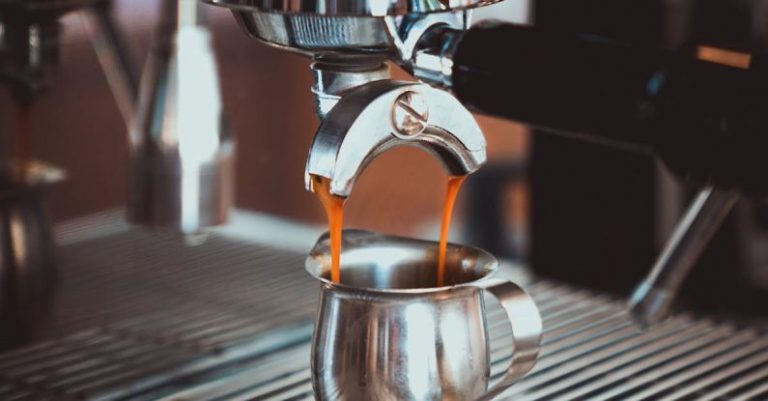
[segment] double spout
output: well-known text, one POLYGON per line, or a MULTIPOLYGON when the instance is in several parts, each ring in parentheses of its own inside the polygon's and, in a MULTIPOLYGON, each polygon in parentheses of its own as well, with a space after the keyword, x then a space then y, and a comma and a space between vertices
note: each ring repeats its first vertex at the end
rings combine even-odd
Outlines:
MULTIPOLYGON (((323 119, 310 150, 306 168, 305 182, 308 190, 311 190, 312 176, 325 177, 330 181, 330 193, 344 197, 349 196, 356 180, 369 163, 384 152, 399 146, 413 146, 421 148, 437 158, 451 175, 466 175, 475 171, 486 162, 486 143, 482 131, 469 111, 455 98, 447 92, 422 83, 384 79, 379 69, 377 73, 369 74, 372 80, 340 91, 336 98, 321 90, 317 82, 322 82, 323 72, 318 72, 314 91, 318 99, 318 112, 323 119)), ((324 67, 317 64, 313 68, 319 69, 324 67)), ((350 82, 360 82, 350 78, 350 82)))

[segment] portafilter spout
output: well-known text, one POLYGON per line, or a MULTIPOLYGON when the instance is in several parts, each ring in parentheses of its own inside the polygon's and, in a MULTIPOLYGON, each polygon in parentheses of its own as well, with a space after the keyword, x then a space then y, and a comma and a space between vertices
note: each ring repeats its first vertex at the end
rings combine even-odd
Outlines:
POLYGON ((193 234, 208 226, 218 225, 226 222, 233 199, 233 175, 234 143, 223 117, 220 85, 209 32, 200 22, 199 2, 195 0, 163 0, 164 11, 160 27, 156 33, 154 45, 142 79, 137 110, 130 137, 132 167, 129 191, 128 217, 131 221, 142 225, 166 227, 178 230, 186 234, 193 234))
POLYGON ((385 61, 392 60, 406 67, 414 56, 421 37, 433 28, 466 29, 472 9, 495 3, 500 0, 452 0, 448 1, 398 0, 371 0, 349 1, 327 0, 266 1, 248 0, 203 0, 208 3, 229 8, 243 29, 251 36, 271 46, 309 56, 314 60, 316 110, 322 121, 310 151, 306 169, 306 187, 311 191, 311 175, 329 178, 331 194, 348 197, 357 177, 371 160, 388 149, 402 145, 416 146, 427 150, 439 159, 451 175, 471 174, 486 161, 485 139, 473 117, 461 103, 447 92, 414 82, 398 82, 390 80, 385 61))
POLYGON ((420 83, 388 80, 378 80, 348 89, 327 113, 317 132, 310 150, 306 169, 305 182, 308 190, 312 190, 312 176, 321 176, 330 180, 330 193, 344 197, 349 196, 356 180, 368 163, 387 150, 403 145, 414 146, 424 149, 439 159, 451 175, 465 175, 475 171, 486 161, 486 142, 481 130, 471 113, 455 98, 447 92, 420 83))

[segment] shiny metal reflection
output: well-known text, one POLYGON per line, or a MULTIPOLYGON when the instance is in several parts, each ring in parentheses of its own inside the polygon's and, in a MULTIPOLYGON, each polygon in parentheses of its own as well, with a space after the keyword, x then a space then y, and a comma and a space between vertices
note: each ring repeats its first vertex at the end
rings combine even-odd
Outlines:
POLYGON ((501 0, 458 0, 454 1, 416 0, 374 0, 354 1, 320 0, 270 1, 258 0, 205 0, 212 4, 230 8, 242 28, 251 36, 269 45, 311 56, 317 60, 337 60, 341 58, 365 59, 395 56, 413 47, 422 30, 419 26, 436 24, 458 28, 464 27, 469 20, 466 10, 495 3, 501 0), (413 28, 420 33, 415 35, 408 34, 413 28))
POLYGON ((198 2, 190 0, 165 1, 164 14, 161 26, 156 35, 154 47, 144 73, 136 116, 131 132, 132 165, 128 209, 129 220, 139 224, 174 228, 185 233, 195 233, 206 227, 226 223, 233 200, 233 175, 234 143, 223 115, 220 87, 209 31, 199 23, 198 2))
POLYGON ((500 393, 532 368, 538 355, 542 330, 541 317, 531 297, 515 284, 509 281, 489 278, 498 268, 498 263, 492 255, 476 248, 454 245, 449 248, 446 279, 450 286, 436 288, 437 243, 380 235, 366 231, 348 230, 344 232, 341 284, 329 282, 329 240, 327 235, 320 238, 307 260, 307 271, 321 282, 320 301, 316 317, 312 353, 313 386, 317 400, 487 400, 500 393), (489 389, 489 357, 486 313, 482 295, 486 290, 498 298, 512 325, 515 353, 503 380, 489 389))
POLYGON ((412 146, 422 148, 439 160, 451 175, 466 175, 474 172, 486 162, 486 143, 483 133, 473 116, 457 99, 447 92, 424 84, 402 81, 378 80, 347 90, 326 115, 317 132, 310 150, 305 171, 305 184, 307 189, 311 189, 311 175, 329 178, 332 193, 341 196, 349 196, 357 178, 369 163, 384 152, 399 146, 412 146), (424 131, 413 135, 403 135, 393 115, 404 94, 417 94, 421 96, 428 110, 423 118, 424 131))
POLYGON ((463 10, 492 4, 501 0, 358 0, 354 1, 332 0, 203 0, 209 3, 230 8, 237 11, 256 10, 287 14, 298 13, 337 16, 341 15, 363 17, 394 15, 404 15, 412 13, 426 13, 463 10))

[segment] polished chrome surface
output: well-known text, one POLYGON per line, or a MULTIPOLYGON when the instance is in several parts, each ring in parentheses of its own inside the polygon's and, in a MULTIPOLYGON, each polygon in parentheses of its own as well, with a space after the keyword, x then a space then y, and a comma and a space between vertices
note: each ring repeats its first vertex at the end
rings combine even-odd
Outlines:
POLYGON ((424 82, 443 87, 451 87, 453 84, 453 59, 462 35, 462 31, 456 29, 443 27, 439 27, 429 31, 425 31, 424 36, 420 37, 421 41, 411 54, 406 60, 411 60, 405 66, 415 77, 424 82))
POLYGON ((706 187, 700 191, 676 227, 671 237, 665 246, 650 273, 635 290, 630 298, 628 307, 632 315, 641 326, 648 326, 657 323, 666 318, 680 288, 691 269, 737 201, 738 195, 734 192, 719 190, 712 187, 706 187))
POLYGON ((441 161, 448 172, 454 175, 464 175, 475 171, 486 161, 486 144, 483 134, 471 113, 455 98, 447 92, 419 83, 386 80, 373 82, 348 90, 326 116, 317 132, 308 157, 305 180, 307 189, 311 190, 311 175, 330 178, 331 193, 347 197, 351 192, 355 181, 367 164, 384 152, 396 146, 406 145, 419 147, 429 152, 441 161), (397 129, 393 124, 392 113, 400 96, 408 92, 419 93, 425 100, 429 109, 429 117, 426 128, 423 133, 411 136, 396 135, 397 129))
POLYGON ((237 11, 251 11, 256 10, 277 13, 300 13, 332 16, 330 15, 365 16, 373 16, 377 17, 389 15, 402 15, 416 13, 427 13, 464 10, 495 3, 500 0, 361 0, 353 1, 331 0, 204 0, 212 4, 231 8, 237 11))
POLYGON ((400 137, 412 137, 423 133, 427 127, 429 119, 429 106, 421 92, 407 91, 398 96, 392 109, 392 124, 395 129, 394 134, 400 137))
POLYGON ((538 355, 541 336, 541 318, 532 298, 509 280, 487 279, 498 270, 498 263, 493 256, 477 248, 455 245, 449 246, 444 287, 436 287, 437 243, 390 236, 355 230, 344 231, 341 258, 341 283, 330 282, 330 247, 328 235, 322 236, 307 258, 307 271, 322 283, 312 346, 313 385, 317 400, 473 400, 488 399, 506 389, 532 368, 538 355), (506 312, 512 327, 511 341, 515 352, 504 380, 488 391, 490 365, 486 313, 482 295, 485 291, 497 297, 506 312))
POLYGON ((242 28, 252 37, 270 45, 319 58, 339 55, 365 58, 373 56, 383 57, 393 53, 393 45, 384 19, 371 17, 327 16, 308 14, 292 14, 286 15, 255 11, 253 12, 235 12, 234 15, 242 28))
MULTIPOLYGON (((601 401, 612 400, 652 401, 659 400, 742 400, 761 401, 768 398, 768 335, 759 328, 742 328, 734 324, 678 315, 644 333, 636 329, 622 303, 582 290, 546 281, 525 282, 524 288, 535 298, 543 317, 544 330, 541 354, 536 365, 528 375, 495 399, 512 401, 591 400, 601 401)), ((308 358, 309 343, 308 339, 302 343, 272 352, 261 364, 253 364, 231 376, 180 391, 161 400, 166 401, 176 400, 197 401, 214 399, 315 401, 311 380, 311 370, 308 358)), ((493 380, 497 382, 505 369, 513 350, 509 345, 511 330, 502 311, 492 298, 486 298, 486 306, 491 310, 488 317, 493 380)))
POLYGON ((223 115, 219 80, 209 31, 201 24, 197 1, 191 0, 165 1, 162 21, 155 38, 155 44, 145 69, 135 120, 131 130, 130 139, 132 165, 128 207, 129 217, 132 221, 144 225, 168 227, 187 233, 195 233, 207 227, 221 224, 226 221, 233 201, 234 183, 234 142, 223 115))
POLYGON ((315 99, 315 111, 322 120, 327 114, 338 102, 346 91, 367 83, 390 78, 390 69, 388 65, 380 60, 373 60, 371 64, 353 65, 341 65, 317 62, 312 64, 312 70, 314 78, 312 89, 315 99))
MULTIPOLYGON (((270 2, 232 7, 232 2, 224 1, 213 1, 212 4, 230 6, 239 24, 250 36, 270 45, 311 56, 317 59, 355 59, 373 57, 388 57, 407 64, 410 60, 419 39, 430 27, 445 26, 457 29, 466 29, 470 19, 465 7, 446 6, 437 2, 413 2, 409 5, 402 6, 384 1, 374 2, 343 2, 315 7, 306 2, 285 2, 285 8, 282 3, 270 2)), ((488 5, 496 1, 470 0, 472 7, 488 5)))
MULTIPOLYGON (((57 226, 59 277, 52 308, 40 335, 28 346, 0 353, 0 400, 67 401, 109 401, 314 400, 310 369, 311 319, 317 300, 317 283, 303 271, 304 257, 320 230, 250 213, 234 212, 231 226, 215 229, 208 242, 198 247, 188 247, 178 237, 153 235, 125 224, 121 213, 109 212, 57 226), (265 230, 276 234, 255 237, 265 230)), ((768 334, 758 324, 740 325, 679 315, 642 333, 635 328, 622 302, 576 288, 530 277, 502 262, 500 274, 515 281, 534 297, 543 318, 542 348, 535 369, 496 399, 522 401, 581 400, 767 400, 768 392, 768 334)), ((511 328, 496 300, 489 296, 485 301, 488 314, 492 382, 498 381, 509 361, 511 328)))
POLYGON ((429 293, 436 293, 459 285, 473 282, 493 275, 498 267, 497 259, 487 252, 480 249, 468 246, 450 245, 447 252, 445 287, 436 288, 436 277, 438 254, 438 244, 434 242, 386 235, 362 230, 345 229, 342 236, 341 273, 341 282, 335 283, 330 282, 330 239, 327 233, 321 236, 311 250, 305 264, 310 275, 319 280, 325 287, 346 290, 352 293, 361 292, 374 296, 378 293, 390 293, 394 295, 405 293, 420 296, 429 293))

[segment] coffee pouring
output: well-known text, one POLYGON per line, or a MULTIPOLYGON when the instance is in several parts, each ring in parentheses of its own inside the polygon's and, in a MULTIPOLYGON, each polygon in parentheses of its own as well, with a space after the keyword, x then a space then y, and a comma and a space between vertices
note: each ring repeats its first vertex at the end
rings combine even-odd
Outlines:
POLYGON ((306 171, 307 188, 317 195, 327 212, 330 232, 321 237, 307 260, 307 270, 322 284, 312 347, 312 375, 316 398, 320 400, 487 400, 502 392, 532 368, 539 351, 542 323, 533 299, 515 284, 502 279, 488 279, 499 267, 494 256, 475 248, 447 245, 447 235, 453 206, 463 180, 485 163, 485 138, 472 115, 449 93, 423 84, 385 80, 374 81, 345 90, 324 114, 309 154, 306 171), (369 163, 382 153, 399 146, 418 146, 439 159, 450 176, 444 209, 440 243, 388 236, 362 231, 342 231, 344 201, 351 195, 355 181, 369 163), (486 291, 499 299, 513 327, 515 354, 503 380, 489 388, 490 372, 486 315, 482 296, 486 291))
POLYGON ((346 230, 343 237, 341 282, 333 282, 330 269, 330 237, 326 234, 320 238, 307 259, 306 270, 320 282, 321 290, 312 345, 312 370, 315 395, 318 400, 398 400, 402 401, 473 400, 490 400, 532 369, 539 351, 542 331, 542 321, 535 303, 527 293, 511 281, 491 277, 498 271, 498 261, 489 253, 473 247, 449 245, 445 276, 446 286, 436 287, 437 243, 384 235, 358 230, 346 230), (489 389, 490 374, 487 314, 483 298, 485 291, 498 298, 512 326, 514 354, 503 379, 489 389))

